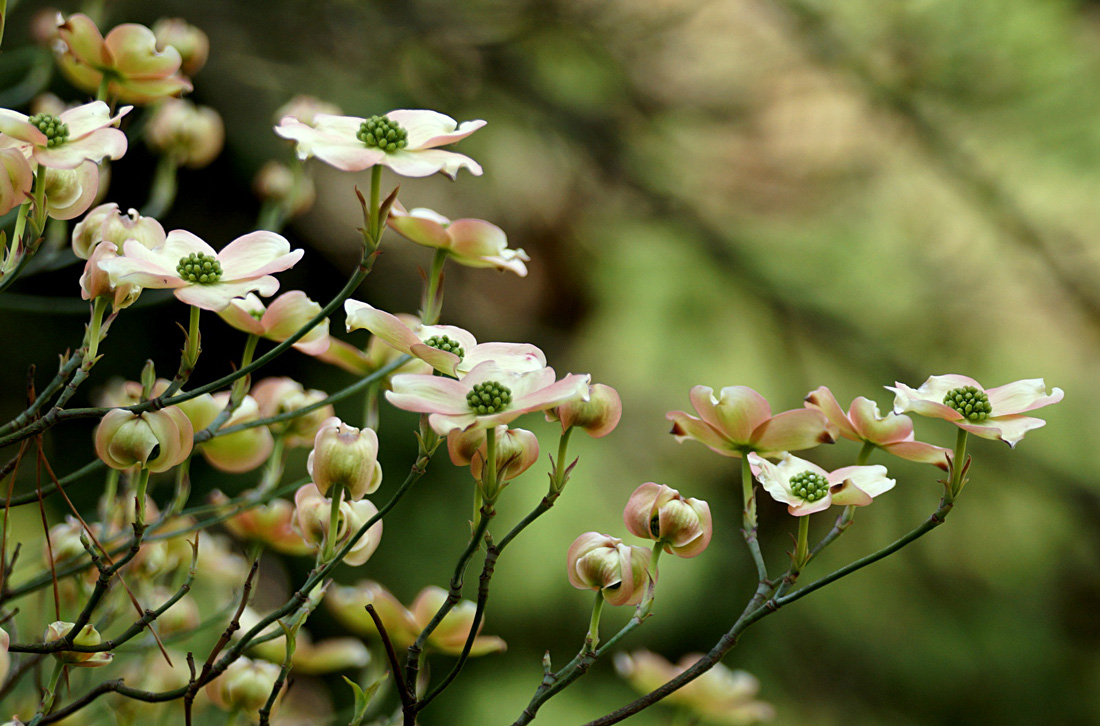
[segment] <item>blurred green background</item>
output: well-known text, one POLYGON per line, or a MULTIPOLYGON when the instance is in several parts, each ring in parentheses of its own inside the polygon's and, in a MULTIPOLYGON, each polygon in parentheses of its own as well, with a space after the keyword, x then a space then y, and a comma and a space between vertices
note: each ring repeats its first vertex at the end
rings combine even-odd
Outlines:
MULTIPOLYGON (((525 340, 543 346, 557 371, 587 372, 621 392, 625 418, 606 440, 573 437, 582 462, 560 502, 498 565, 485 631, 508 641, 507 654, 472 660, 458 683, 421 716, 423 726, 505 724, 516 718, 539 682, 544 649, 562 664, 576 652, 587 626, 590 596, 569 587, 564 572, 565 549, 584 530, 624 535, 620 509, 636 485, 655 480, 712 503, 714 542, 697 560, 663 559, 655 617, 625 643, 671 657, 710 648, 735 619, 756 583, 741 537, 737 462, 667 436, 666 410, 687 409, 691 386, 751 385, 781 410, 800 406, 806 391, 828 384, 843 405, 863 394, 889 409, 895 379, 917 387, 930 374, 966 373, 989 387, 1036 376, 1067 391, 1065 402, 1040 413, 1050 422, 1011 451, 1000 442, 976 441, 970 484, 947 524, 905 551, 793 605, 751 628, 725 662, 758 675, 781 724, 1092 724, 1100 722, 1100 464, 1096 461, 1100 299, 1100 3, 1077 0, 835 0, 653 0, 500 0, 106 2, 108 24, 180 16, 208 32, 213 50, 190 98, 220 110, 227 127, 227 149, 212 167, 180 176, 180 196, 164 227, 189 229, 218 247, 252 228, 258 206, 249 189, 253 174, 267 158, 288 158, 288 146, 271 132, 275 110, 297 93, 311 94, 362 117, 396 108, 427 108, 489 124, 457 147, 484 165, 484 177, 400 179, 403 204, 495 221, 532 257, 527 279, 449 266, 443 321, 469 328, 481 340, 525 340)), ((407 602, 426 584, 444 584, 468 532, 470 484, 440 453, 429 475, 393 514, 376 557, 339 579, 377 578, 407 602)), ((355 263, 360 217, 352 187, 370 180, 313 163, 318 203, 285 231, 307 260, 283 281, 323 301, 337 291, 355 263)), ((937 471, 875 455, 899 481, 806 575, 812 578, 876 549, 924 519, 938 502, 937 471)), ((3 412, 18 411, 27 364, 38 363, 40 379, 61 349, 78 344, 85 316, 12 309, 0 316, 3 412)), ((91 384, 115 374, 135 379, 146 356, 173 372, 185 309, 173 302, 120 318, 91 384)), ((392 235, 358 298, 394 312, 415 312, 429 252, 392 235)), ((607 661, 543 709, 538 724, 582 724, 634 698, 607 661)), ((386 410, 381 429, 388 495, 415 454, 412 415, 386 410)), ((142 205, 153 158, 134 142, 106 199, 124 207, 142 205)), ((763 549, 774 571, 786 565, 794 524, 781 505, 761 500, 763 549)), ((47 439, 57 470, 70 471, 91 456, 90 423, 56 429, 47 439)), ((517 520, 543 496, 544 475, 533 468, 503 496, 497 528, 517 520)), ((271 369, 331 391, 352 378, 291 353, 271 369)), ((4 48, 25 45, 28 22, 44 5, 21 1, 10 14, 4 48)), ((77 267, 16 292, 75 297, 77 267)), ((845 441, 809 456, 829 468, 852 463, 859 447, 845 441)), ((238 351, 243 337, 228 329, 203 331, 207 350, 238 351)), ((950 447, 954 427, 922 419, 917 437, 950 447)), ((209 476, 195 487, 242 491, 251 479, 209 476)), ((226 373, 225 356, 206 354, 199 381, 226 373)), ((660 705, 630 721, 641 726, 671 723, 660 705)), ((556 445, 552 427, 534 420, 545 454, 556 445)), ((605 613, 605 632, 627 619, 626 611, 605 613)), ((833 517, 818 515, 812 531, 823 535, 833 517)), ((320 610, 314 632, 336 633, 320 610)), ((56 78, 50 87, 67 98, 79 96, 56 78)))

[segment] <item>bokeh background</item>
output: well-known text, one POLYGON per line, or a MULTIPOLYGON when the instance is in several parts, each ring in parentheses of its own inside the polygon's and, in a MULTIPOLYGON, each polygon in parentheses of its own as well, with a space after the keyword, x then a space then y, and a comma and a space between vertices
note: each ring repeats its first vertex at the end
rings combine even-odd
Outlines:
MULTIPOLYGON (((271 131, 275 110, 297 93, 312 94, 359 116, 400 108, 428 108, 489 124, 457 147, 483 164, 485 176, 400 181, 403 204, 495 221, 532 257, 528 278, 450 267, 444 318, 487 340, 527 340, 543 347, 557 371, 587 372, 621 392, 625 418, 603 441, 573 437, 582 462, 559 504, 510 549, 497 569, 485 632, 506 638, 508 653, 470 661, 459 683, 422 715, 423 726, 510 724, 538 684, 545 649, 561 664, 575 653, 586 630, 590 597, 567 586, 563 556, 572 538, 589 529, 624 535, 620 507, 639 483, 656 480, 712 502, 714 542, 699 559, 663 561, 655 617, 623 645, 650 648, 672 659, 709 648, 731 624, 756 585, 741 538, 737 462, 669 437, 665 411, 687 408, 692 385, 751 385, 779 410, 800 406, 806 391, 828 384, 843 404, 863 394, 889 409, 894 380, 916 386, 931 374, 962 372, 990 386, 1036 376, 1066 390, 1066 401, 1041 413, 1049 422, 1012 451, 998 442, 974 442, 970 484, 947 524, 904 551, 752 626, 725 662, 756 674, 780 724, 1094 724, 1100 720, 1100 466, 1096 460, 1100 306, 1100 5, 1086 0, 838 0, 635 0, 135 1, 105 2, 107 24, 181 16, 209 33, 213 52, 190 97, 224 115, 228 146, 212 167, 180 175, 180 195, 164 226, 192 230, 218 247, 252 228, 259 206, 249 187, 262 162, 291 152, 271 131)), ((426 584, 444 584, 468 532, 470 483, 441 453, 429 475, 387 521, 382 547, 366 566, 341 570, 339 580, 378 579, 407 602, 426 584)), ((18 411, 28 364, 47 372, 59 351, 79 343, 87 307, 76 303, 78 267, 69 267, 19 286, 0 298, 2 411, 18 411)), ((339 289, 357 258, 359 211, 352 188, 370 181, 314 163, 318 203, 285 232, 308 256, 283 282, 324 301, 339 289)), ((938 471, 875 455, 899 480, 806 575, 811 578, 884 545, 936 509, 938 471)), ((145 357, 174 372, 185 309, 171 300, 124 315, 112 331, 89 391, 112 375, 136 378, 145 357)), ((415 312, 430 252, 393 236, 357 297, 394 312, 415 312)), ((592 719, 634 698, 607 661, 543 709, 538 722, 564 726, 592 719)), ((30 17, 45 4, 13 1, 4 40, 2 105, 18 103, 30 17)), ((414 457, 413 415, 384 410, 381 431, 389 487, 414 457)), ((155 158, 134 142, 106 199, 141 207, 155 158)), ((46 438, 56 470, 71 471, 92 456, 90 423, 73 423, 46 438)), ((763 550, 775 571, 785 565, 794 524, 781 505, 761 500, 763 550)), ((328 391, 351 383, 351 377, 291 352, 271 368, 328 391)), ((521 517, 544 494, 544 475, 533 468, 503 496, 498 527, 521 517)), ((206 350, 237 351, 244 337, 210 319, 203 334, 206 350)), ((253 483, 199 468, 195 497, 215 486, 234 493, 253 483)), ((829 468, 853 462, 858 446, 844 441, 811 456, 829 468)), ((950 447, 955 429, 941 421, 918 421, 918 437, 950 447)), ((226 358, 206 353, 196 379, 206 381, 227 372, 226 358)), ((672 713, 659 706, 631 720, 641 726, 671 723, 672 713)), ((60 77, 41 82, 67 99, 79 97, 60 77)), ((316 634, 337 632, 322 609, 311 624, 316 634)), ((552 426, 534 422, 548 452, 556 440, 552 426)), ((605 633, 626 620, 625 612, 605 612, 605 633)), ((301 578, 309 564, 290 562, 285 578, 301 578)), ((811 526, 822 535, 833 520, 820 514, 811 526)), ((331 678, 338 705, 347 701, 343 685, 331 678)))

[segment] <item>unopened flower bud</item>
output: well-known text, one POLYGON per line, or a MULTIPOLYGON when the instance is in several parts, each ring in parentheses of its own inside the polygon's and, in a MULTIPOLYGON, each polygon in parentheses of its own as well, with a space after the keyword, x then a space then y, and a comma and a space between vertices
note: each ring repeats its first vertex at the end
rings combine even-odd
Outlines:
POLYGON ((203 31, 180 18, 161 18, 151 28, 156 39, 156 50, 162 53, 167 46, 175 47, 181 58, 181 71, 184 75, 193 76, 205 65, 209 54, 209 39, 203 31))
POLYGON ((359 429, 348 425, 334 416, 324 423, 315 437, 314 448, 307 461, 307 468, 321 494, 326 496, 332 486, 338 484, 343 485, 348 497, 356 500, 377 490, 382 480, 382 469, 377 460, 378 448, 377 434, 370 428, 359 429))
MULTIPOLYGON (((295 497, 295 526, 307 544, 314 550, 321 550, 328 535, 332 502, 321 494, 316 485, 311 484, 300 487, 295 497)), ((345 499, 340 502, 334 549, 341 547, 369 520, 378 512, 369 500, 349 501, 345 499)), ((369 528, 342 560, 350 565, 360 565, 367 561, 380 543, 383 527, 380 519, 369 528)))
MULTIPOLYGON (((274 377, 261 380, 252 387, 251 394, 258 403, 260 417, 266 418, 298 410, 328 398, 325 392, 313 389, 307 390, 299 383, 288 377, 274 377)), ((293 447, 311 445, 322 425, 335 415, 333 406, 329 404, 289 420, 269 425, 269 429, 274 433, 284 435, 286 446, 293 447)))
POLYGON ((201 168, 211 163, 221 151, 225 140, 224 124, 218 112, 209 107, 199 106, 183 99, 166 99, 155 111, 146 128, 146 143, 155 152, 172 156, 178 164, 191 168, 201 168))
MULTIPOLYGON (((242 473, 254 470, 265 462, 274 448, 274 441, 267 427, 257 426, 228 434, 214 437, 200 444, 197 449, 209 463, 218 470, 233 473, 242 473)), ((211 425, 229 403, 230 392, 222 392, 214 395, 206 394, 185 402, 179 406, 190 420, 195 430, 200 431, 211 425)), ((222 427, 226 428, 259 419, 259 406, 251 396, 246 395, 222 427)))
POLYGON ((42 114, 58 116, 69 107, 59 97, 52 93, 47 92, 36 95, 32 100, 30 104, 29 112, 31 116, 42 114))
POLYGON ((648 565, 650 554, 645 548, 624 545, 620 539, 595 532, 588 532, 578 537, 571 546, 567 554, 567 572, 570 583, 577 588, 603 592, 605 600, 612 605, 637 604, 642 598, 649 578, 648 565))
MULTIPOLYGON (((509 429, 507 425, 496 426, 495 448, 498 484, 502 485, 521 474, 537 462, 539 455, 538 439, 532 432, 521 429, 509 429)), ((475 480, 482 481, 484 466, 487 455, 486 435, 485 430, 475 428, 468 431, 453 430, 448 434, 447 445, 452 462, 458 466, 470 465, 472 474, 475 480)))
POLYGON ((317 114, 340 115, 342 112, 340 108, 334 104, 322 101, 314 97, 306 95, 298 95, 279 108, 274 115, 274 121, 278 124, 285 116, 291 116, 308 125, 313 125, 314 118, 317 114))
MULTIPOLYGON (((112 654, 105 652, 93 652, 57 651, 52 654, 61 662, 76 667, 100 667, 110 664, 113 658, 112 654)), ((101 636, 91 624, 86 624, 72 640, 74 645, 85 646, 95 646, 101 643, 101 636)), ((45 631, 44 640, 48 642, 59 640, 67 635, 76 624, 63 621, 57 621, 50 624, 45 631)))
POLYGON ((649 482, 637 488, 629 499, 624 511, 624 521, 629 531, 636 536, 664 543, 664 550, 684 558, 691 558, 701 553, 708 545, 712 535, 712 518, 707 502, 692 498, 683 498, 678 491, 667 486, 649 482))
POLYGON ((572 427, 582 428, 592 437, 597 438, 605 436, 615 429, 621 417, 622 411, 621 399, 615 388, 602 384, 590 384, 588 401, 580 399, 568 402, 546 412, 547 421, 561 421, 563 432, 572 427))
POLYGON ((101 241, 113 242, 118 249, 122 249, 126 240, 135 239, 146 248, 152 249, 163 244, 167 236, 161 224, 154 218, 141 216, 137 211, 132 209, 125 215, 121 214, 117 204, 109 203, 100 205, 91 210, 74 228, 72 238, 73 251, 79 258, 88 259, 92 252, 101 241))
POLYGON ((285 165, 276 161, 268 161, 257 173, 253 183, 254 192, 262 200, 276 203, 286 210, 288 216, 293 217, 303 214, 311 208, 316 198, 316 191, 314 183, 311 178, 303 174, 296 174, 285 165))
POLYGON ((78 558, 87 557, 87 552, 82 540, 84 533, 84 527, 76 518, 69 515, 64 523, 57 524, 49 529, 49 548, 43 548, 43 554, 50 565, 49 558, 51 554, 54 565, 78 558))
POLYGON ((243 711, 250 714, 257 712, 267 702, 280 672, 280 667, 272 663, 252 660, 242 656, 228 666, 223 675, 207 685, 207 694, 218 707, 228 711, 243 711))
POLYGON ((109 274, 99 264, 104 260, 118 257, 118 249, 114 243, 105 241, 98 244, 88 260, 79 281, 81 288, 81 298, 87 300, 93 300, 99 297, 107 297, 111 299, 114 310, 124 309, 135 303, 143 290, 139 285, 121 282, 117 285, 112 284, 109 274))
POLYGON ((154 472, 166 471, 180 463, 190 455, 193 442, 193 429, 189 420, 179 408, 171 406, 164 409, 136 414, 124 409, 112 409, 102 419, 96 431, 95 440, 97 454, 108 466, 118 469, 126 469, 136 465, 154 472))
MULTIPOLYGON (((266 503, 251 507, 224 521, 223 525, 235 536, 244 540, 258 541, 278 552, 291 555, 301 555, 309 553, 312 549, 293 528, 295 509, 294 504, 285 499, 277 498, 266 503)), ((218 505, 228 502, 228 498, 220 491, 215 490, 210 496, 211 503, 218 505)))
POLYGON ((6 213, 27 200, 33 181, 33 173, 27 160, 20 150, 13 148, 0 149, 0 214, 6 213))

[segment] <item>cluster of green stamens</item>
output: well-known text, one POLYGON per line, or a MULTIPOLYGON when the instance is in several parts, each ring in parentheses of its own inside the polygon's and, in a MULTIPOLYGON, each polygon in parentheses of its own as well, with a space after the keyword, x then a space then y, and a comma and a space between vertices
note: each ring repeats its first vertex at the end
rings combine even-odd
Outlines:
POLYGON ((191 283, 206 284, 214 283, 220 280, 223 271, 221 264, 217 259, 200 252, 201 253, 193 253, 181 258, 176 268, 177 272, 182 279, 191 283))
POLYGON ((29 117, 28 121, 33 125, 47 137, 47 147, 52 148, 61 145, 68 139, 69 133, 68 126, 58 117, 54 115, 46 113, 39 113, 29 117))
POLYGON ((967 419, 973 421, 980 421, 988 418, 992 410, 987 394, 974 386, 966 386, 952 390, 946 394, 943 403, 961 414, 967 419))
POLYGON ((475 385, 467 397, 468 404, 472 410, 481 415, 496 413, 506 408, 512 399, 511 391, 506 386, 494 381, 487 381, 475 385))
POLYGON ((829 484, 825 477, 811 471, 803 471, 791 477, 789 482, 792 492, 800 498, 808 502, 814 502, 823 498, 829 490, 829 484))
POLYGON ((370 148, 378 148, 385 152, 392 152, 405 148, 408 144, 407 137, 409 133, 397 123, 384 116, 372 116, 364 121, 356 135, 358 139, 370 148))
POLYGON ((438 336, 433 336, 424 341, 426 345, 443 351, 452 353, 460 359, 464 358, 464 351, 459 342, 450 338, 446 335, 438 336))

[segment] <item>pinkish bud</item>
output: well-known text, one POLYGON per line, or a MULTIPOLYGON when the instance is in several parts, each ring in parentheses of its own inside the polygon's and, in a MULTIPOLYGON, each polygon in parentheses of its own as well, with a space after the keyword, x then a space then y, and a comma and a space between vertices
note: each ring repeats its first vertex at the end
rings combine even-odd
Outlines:
POLYGON ((93 204, 100 188, 100 178, 98 166, 94 161, 89 160, 72 169, 45 168, 45 191, 48 216, 60 220, 70 220, 84 213, 93 204))
POLYGON ((197 106, 189 101, 178 99, 166 99, 156 110, 146 126, 146 143, 154 152, 172 157, 178 164, 191 168, 200 168, 208 165, 216 158, 223 148, 225 137, 224 124, 218 112, 209 107, 197 106))
POLYGON ((316 188, 311 178, 300 173, 296 174, 285 165, 275 161, 268 161, 258 172, 253 183, 254 192, 261 200, 275 203, 286 210, 288 216, 293 217, 303 214, 313 206, 316 198, 316 188))
POLYGON ((377 460, 378 440, 375 431, 368 428, 360 429, 347 425, 338 418, 332 417, 323 424, 314 439, 314 448, 307 461, 307 468, 321 495, 327 495, 332 485, 342 484, 348 497, 357 500, 377 490, 382 480, 382 469, 377 460))
MULTIPOLYGON (((266 503, 250 507, 236 515, 225 520, 223 524, 234 536, 247 541, 258 541, 280 553, 292 555, 301 555, 309 553, 312 549, 293 528, 295 508, 293 503, 281 498, 276 498, 266 503)), ((229 499, 221 492, 216 490, 208 497, 211 503, 217 505, 225 504, 229 499)))
POLYGON ((137 300, 142 291, 141 286, 131 283, 112 284, 109 274, 99 264, 104 260, 118 257, 116 244, 104 241, 98 245, 86 264, 80 280, 82 299, 93 300, 101 296, 110 297, 115 311, 127 308, 137 300))
POLYGON ((251 714, 259 711, 268 700, 280 672, 280 666, 262 661, 255 661, 242 656, 228 666, 224 674, 207 685, 206 691, 212 702, 220 708, 229 711, 242 711, 251 714))
MULTIPOLYGON (((260 417, 266 418, 294 411, 319 402, 327 398, 327 393, 315 389, 305 390, 301 384, 288 377, 274 377, 262 380, 255 384, 251 390, 251 394, 258 402, 260 417)), ((274 433, 285 437, 285 444, 290 447, 295 447, 311 445, 324 422, 335 416, 333 405, 329 404, 284 422, 269 425, 269 429, 274 433)))
POLYGON ((166 238, 164 230, 158 221, 151 217, 143 217, 135 210, 131 209, 126 216, 121 214, 116 203, 101 204, 88 212, 84 219, 73 228, 72 245, 74 253, 79 258, 88 259, 92 252, 101 241, 113 242, 117 248, 121 250, 126 240, 134 239, 147 248, 152 249, 163 244, 166 238))
MULTIPOLYGON (((532 432, 521 429, 509 429, 507 425, 496 426, 496 444, 497 478, 498 484, 502 485, 521 474, 537 462, 539 455, 538 439, 532 432)), ((484 429, 473 429, 466 431, 460 431, 456 429, 448 434, 447 441, 448 451, 453 463, 458 466, 470 465, 472 474, 475 480, 481 482, 487 454, 486 435, 484 429)))
MULTIPOLYGON (((274 447, 274 441, 270 431, 266 427, 258 426, 220 436, 216 436, 198 445, 197 449, 210 464, 221 471, 236 473, 252 471, 264 463, 270 455, 274 447)), ((178 405, 190 419, 195 431, 200 431, 210 426, 229 403, 229 391, 212 395, 206 394, 178 405)), ((247 394, 222 427, 226 428, 258 419, 260 410, 255 400, 247 394)))
MULTIPOLYGON (((301 536, 312 550, 322 550, 328 534, 332 501, 321 494, 316 485, 308 484, 299 489, 295 497, 295 524, 301 536)), ((340 503, 334 548, 340 548, 378 511, 369 500, 349 501, 345 499, 340 503)), ((346 564, 357 565, 365 563, 376 549, 382 536, 383 526, 380 519, 359 539, 343 560, 346 564)))
POLYGON ((605 600, 612 605, 636 605, 642 598, 650 576, 648 572, 649 552, 643 548, 624 545, 620 539, 595 532, 588 532, 578 537, 569 548, 567 555, 567 572, 570 583, 577 588, 603 592, 605 600))
POLYGON ((342 113, 340 107, 307 95, 298 95, 279 108, 274 115, 274 121, 278 124, 285 116, 292 116, 305 124, 312 126, 314 121, 314 117, 318 114, 338 115, 342 113))
MULTIPOLYGON (((112 654, 105 652, 93 652, 56 651, 52 654, 61 662, 75 667, 99 667, 109 665, 113 658, 112 654)), ((73 640, 73 645, 88 646, 94 646, 101 644, 101 636, 91 624, 86 624, 73 640)), ((50 624, 45 631, 44 640, 48 642, 59 640, 67 635, 71 631, 75 624, 70 622, 57 621, 50 624)))
POLYGON ((33 181, 33 173, 27 160, 21 151, 14 148, 0 149, 0 214, 6 213, 27 200, 33 181))
POLYGON ((30 115, 47 114, 57 116, 69 109, 65 102, 53 93, 46 92, 39 94, 32 99, 30 105, 30 115))
POLYGON ((622 409, 620 396, 615 389, 603 384, 590 384, 589 389, 589 400, 578 399, 564 404, 546 413, 547 421, 561 421, 563 432, 572 427, 582 428, 592 437, 597 438, 605 436, 615 429, 621 417, 622 409))
POLYGON ((153 24, 152 31, 156 39, 156 50, 162 53, 168 45, 175 48, 181 58, 181 72, 188 76, 193 76, 206 64, 210 47, 208 37, 203 31, 180 18, 161 18, 153 24))
POLYGON ((95 440, 97 454, 108 466, 118 469, 127 469, 136 465, 156 472, 166 471, 180 463, 190 455, 193 442, 193 429, 189 420, 178 407, 172 406, 164 409, 136 414, 123 409, 114 409, 105 414, 96 431, 95 440))
POLYGON ((704 501, 692 498, 684 499, 678 491, 667 486, 649 482, 637 488, 630 497, 624 511, 624 521, 629 531, 636 536, 664 543, 665 551, 684 558, 694 557, 702 552, 708 545, 712 535, 712 521, 709 505, 704 501))

